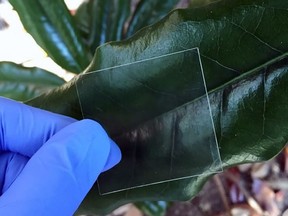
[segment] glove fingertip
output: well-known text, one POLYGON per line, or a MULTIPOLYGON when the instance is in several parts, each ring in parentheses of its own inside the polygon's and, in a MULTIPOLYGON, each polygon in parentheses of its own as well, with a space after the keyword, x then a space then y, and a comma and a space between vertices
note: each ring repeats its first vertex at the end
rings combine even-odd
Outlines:
POLYGON ((114 141, 110 139, 110 150, 108 158, 102 172, 104 172, 110 169, 119 163, 122 157, 121 151, 120 149, 114 141))

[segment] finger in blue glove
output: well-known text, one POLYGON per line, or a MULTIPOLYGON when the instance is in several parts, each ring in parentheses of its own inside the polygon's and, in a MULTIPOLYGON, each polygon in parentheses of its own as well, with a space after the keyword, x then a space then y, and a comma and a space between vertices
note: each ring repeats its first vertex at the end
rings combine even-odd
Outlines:
POLYGON ((0 162, 6 164, 10 171, 5 173, 5 177, 2 183, 6 191, 0 196, 0 215, 72 215, 90 189, 101 172, 112 167, 120 161, 121 155, 120 151, 116 144, 110 139, 102 127, 94 121, 90 120, 77 121, 73 119, 24 105, 4 98, 0 98, 0 119, 2 128, 0 128, 0 149, 1 153, 0 162), (10 162, 14 160, 16 165, 12 166, 10 162), (13 179, 11 184, 7 179, 13 179))

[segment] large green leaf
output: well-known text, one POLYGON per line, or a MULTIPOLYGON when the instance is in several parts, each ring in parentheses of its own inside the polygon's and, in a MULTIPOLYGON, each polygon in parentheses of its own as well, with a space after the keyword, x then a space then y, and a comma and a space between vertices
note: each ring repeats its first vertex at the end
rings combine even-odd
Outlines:
MULTIPOLYGON (((188 48, 199 47, 201 55, 219 146, 224 169, 239 164, 267 160, 276 155, 284 146, 288 137, 288 118, 286 114, 288 109, 288 90, 287 86, 288 78, 288 27, 287 23, 288 17, 288 2, 280 0, 225 0, 216 4, 212 4, 205 7, 186 10, 177 10, 171 13, 161 21, 144 29, 128 40, 121 42, 115 42, 104 45, 98 48, 93 61, 86 72, 154 57, 188 48)), ((153 144, 155 148, 146 151, 152 155, 154 151, 164 153, 158 146, 164 143, 170 146, 172 141, 169 137, 176 133, 189 138, 189 131, 179 127, 174 127, 176 121, 185 123, 195 121, 200 123, 203 118, 203 103, 206 99, 204 94, 193 101, 188 101, 183 105, 172 108, 170 112, 152 118, 145 123, 141 123, 141 116, 133 123, 138 124, 132 130, 123 131, 114 137, 118 143, 132 146, 137 136, 137 142, 153 144), (161 129, 156 125, 162 125, 161 129)), ((96 184, 91 190, 79 209, 79 213, 100 213, 107 212, 127 202, 146 200, 188 200, 196 194, 211 175, 206 173, 198 177, 140 188, 103 196, 100 196, 96 184)), ((75 84, 79 76, 69 83, 30 102, 29 104, 52 111, 72 116, 81 119, 81 114, 75 84)), ((86 82, 90 92, 97 92, 99 87, 92 84, 103 75, 100 72, 98 77, 86 82)), ((113 121, 101 122, 111 135, 118 132, 111 127, 113 121)), ((117 85, 117 82, 128 82, 126 76, 120 76, 116 83, 111 80, 103 81, 112 86, 117 85)), ((166 73, 158 79, 159 86, 170 81, 171 77, 166 73)), ((137 95, 137 88, 128 90, 119 88, 119 95, 125 98, 125 92, 134 91, 137 95)), ((140 77, 149 85, 149 73, 154 65, 147 68, 147 76, 140 77)), ((112 108, 105 113, 95 109, 95 118, 111 112, 112 108)), ((203 138, 210 135, 208 131, 201 131, 203 138)), ((161 67, 152 69, 161 75, 161 67)), ((100 99, 97 105, 101 107, 104 102, 100 99)), ((119 111, 121 115, 134 115, 119 111)), ((149 101, 148 107, 156 101, 149 101)))
POLYGON ((18 13, 25 28, 33 37, 36 41, 48 54, 55 62, 65 69, 72 72, 78 73, 84 70, 89 63, 89 57, 74 25, 73 20, 63 0, 52 0, 48 1, 44 0, 9 0, 18 13))
POLYGON ((63 79, 45 70, 36 67, 30 68, 26 68, 11 62, 0 62, 0 95, 6 97, 21 101, 25 101, 32 98, 37 96, 52 89, 65 83, 63 79))
POLYGON ((83 38, 86 43, 90 48, 91 52, 94 54, 96 48, 100 45, 106 42, 111 41, 118 41, 122 39, 123 34, 123 30, 124 24, 130 14, 130 0, 105 0, 107 1, 99 0, 90 0, 86 2, 83 2, 77 11, 75 17, 78 27, 82 33, 83 38))
POLYGON ((180 0, 164 0, 166 1, 160 0, 142 0, 138 3, 128 27, 126 36, 129 37, 137 31, 141 29, 142 28, 154 23, 164 17, 167 13, 171 11, 179 1, 180 0))

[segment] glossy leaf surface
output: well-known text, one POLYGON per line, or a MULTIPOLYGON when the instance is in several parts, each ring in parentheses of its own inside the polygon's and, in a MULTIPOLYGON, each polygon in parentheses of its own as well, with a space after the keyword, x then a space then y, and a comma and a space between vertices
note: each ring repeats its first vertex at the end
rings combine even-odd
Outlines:
POLYGON ((74 25, 72 17, 63 1, 54 0, 50 1, 40 0, 28 0, 24 1, 20 0, 10 0, 10 2, 17 11, 25 28, 33 37, 36 41, 48 54, 55 62, 68 71, 78 73, 85 69, 89 62, 89 57, 76 29, 74 25))
POLYGON ((65 83, 65 81, 59 77, 45 70, 38 68, 26 68, 11 62, 0 62, 0 95, 6 97, 21 101, 25 101, 32 98, 37 96, 52 89, 65 83))
MULTIPOLYGON (((288 61, 287 57, 288 43, 288 28, 286 24, 288 19, 288 2, 279 0, 243 0, 233 1, 227 0, 205 7, 186 10, 177 10, 170 14, 161 21, 140 31, 129 40, 107 44, 98 48, 92 63, 86 72, 141 60, 189 48, 199 47, 208 89, 212 112, 224 168, 230 167, 238 164, 267 160, 276 155, 284 146, 288 137, 288 121, 287 110, 288 90, 287 86, 288 78, 288 61)), ((108 212, 121 205, 132 201, 151 200, 186 200, 191 198, 198 192, 209 177, 206 173, 199 177, 150 186, 104 196, 100 196, 96 184, 91 190, 79 209, 79 213, 99 213, 108 212)), ((119 143, 124 143, 128 146, 136 142, 151 142, 156 146, 160 143, 166 143, 170 146, 170 138, 174 133, 189 137, 189 133, 174 125, 175 119, 179 122, 191 122, 191 119, 204 119, 201 114, 205 94, 194 101, 188 101, 184 105, 174 108, 170 111, 138 125, 130 131, 123 132, 120 136, 112 137, 119 143), (161 130, 159 125, 165 126, 161 130)), ((75 85, 78 77, 55 91, 41 96, 30 102, 31 105, 72 116, 81 119, 81 113, 75 85)), ((170 81, 161 78, 158 85, 170 81)), ((155 151, 162 152, 158 149, 150 149, 151 155, 155 151)), ((205 137, 207 132, 203 130, 203 137, 205 137)), ((97 91, 97 85, 91 91, 97 91)), ((95 115, 99 115, 99 111, 95 110, 95 115)), ((149 74, 149 68, 147 68, 147 78, 149 74)), ((111 135, 116 131, 108 131, 111 135)))

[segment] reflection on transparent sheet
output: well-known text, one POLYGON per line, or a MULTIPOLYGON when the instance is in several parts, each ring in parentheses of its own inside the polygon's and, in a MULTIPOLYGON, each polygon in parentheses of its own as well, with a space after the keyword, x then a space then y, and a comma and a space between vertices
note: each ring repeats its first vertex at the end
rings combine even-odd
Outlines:
POLYGON ((132 63, 91 72, 82 75, 77 82, 77 90, 84 118, 91 118, 101 123, 108 132, 114 137, 122 152, 122 161, 112 169, 101 174, 98 180, 99 194, 107 194, 133 188, 196 176, 198 175, 218 172, 222 170, 221 161, 213 124, 209 102, 198 48, 194 48, 132 63), (142 122, 139 130, 135 129, 140 126, 138 122, 142 122))

